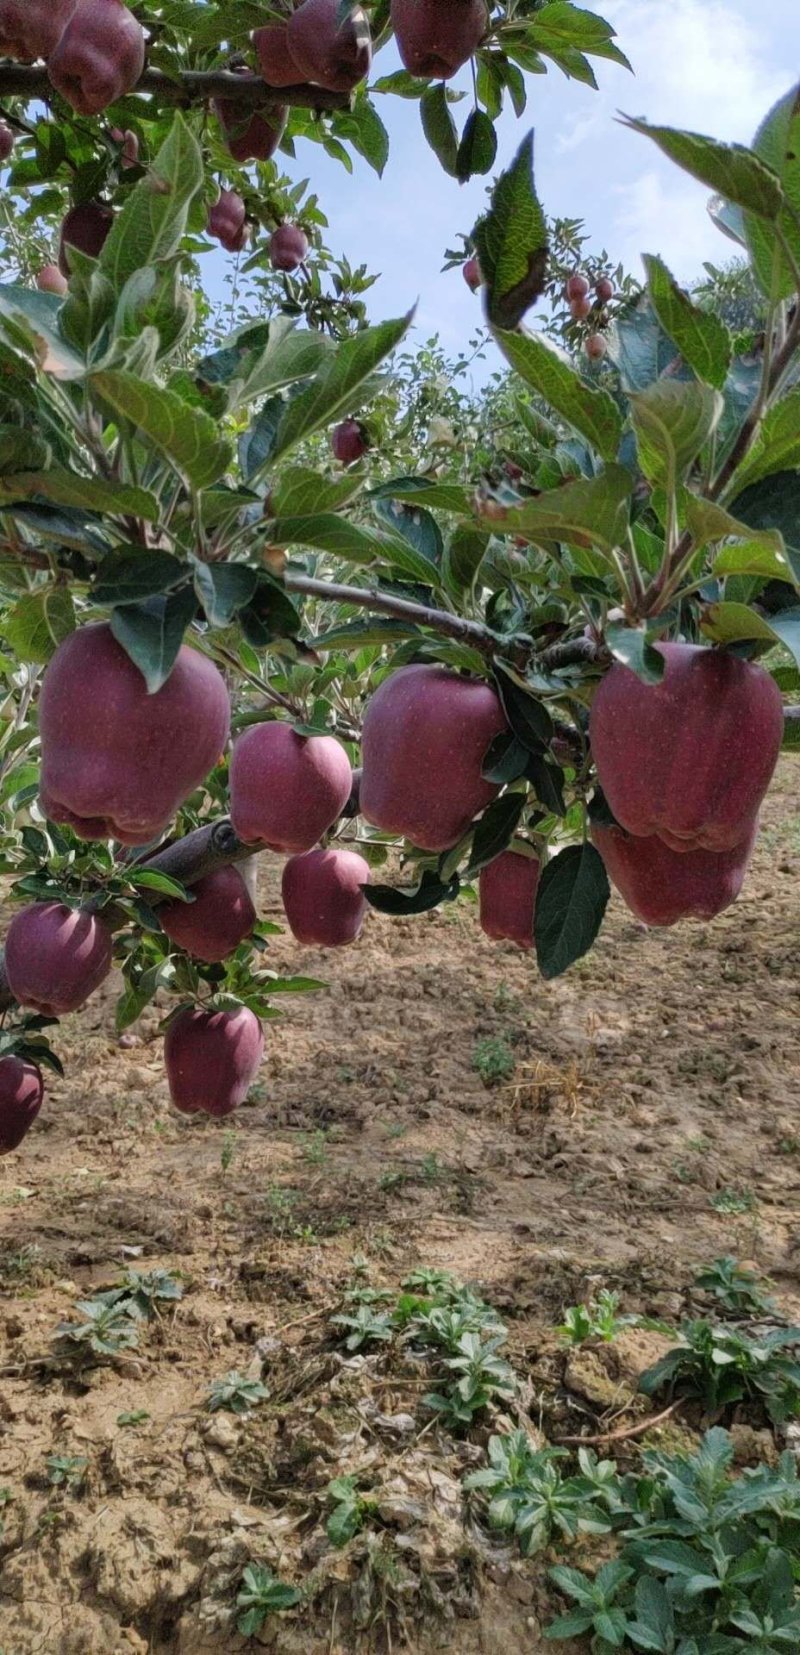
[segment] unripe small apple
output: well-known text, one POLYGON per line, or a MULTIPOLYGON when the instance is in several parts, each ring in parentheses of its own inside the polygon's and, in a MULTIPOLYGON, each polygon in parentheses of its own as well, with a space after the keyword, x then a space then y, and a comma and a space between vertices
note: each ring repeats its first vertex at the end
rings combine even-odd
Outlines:
POLYGON ((278 226, 271 236, 269 244, 269 255, 272 268, 284 272, 294 272, 304 261, 308 253, 309 245, 307 236, 300 226, 286 223, 278 226))
POLYGON ((609 302, 614 296, 614 286, 608 277, 600 277, 595 286, 595 290, 596 296, 599 302, 604 304, 609 302))
POLYGON ((77 204, 68 211, 62 223, 60 232, 58 262, 62 275, 70 276, 69 248, 73 247, 93 258, 99 257, 114 221, 114 215, 110 207, 98 201, 88 201, 77 204))
POLYGON ((342 465, 350 465, 360 460, 369 449, 369 439, 364 427, 358 420, 348 419, 335 426, 332 433, 331 444, 334 456, 342 465))
POLYGON ((601 334, 594 333, 588 336, 585 342, 584 347, 586 354, 590 360, 601 360, 606 356, 608 349, 608 343, 605 337, 601 334))
POLYGON ((53 86, 77 113, 88 116, 98 114, 134 89, 142 75, 145 59, 145 39, 142 24, 121 0, 80 0, 55 49, 47 59, 48 75, 53 86))
POLYGON ((242 875, 235 866, 218 868, 191 887, 192 902, 187 903, 178 899, 159 905, 158 919, 166 935, 195 958, 210 964, 219 963, 228 957, 251 933, 257 917, 255 908, 242 875))
POLYGON ((110 136, 117 144, 122 145, 120 159, 123 169, 129 169, 138 165, 140 152, 139 136, 131 129, 122 130, 116 127, 111 129, 110 136))
POLYGON ((282 895, 286 917, 293 935, 301 944, 327 947, 345 946, 358 938, 368 906, 362 889, 370 880, 370 868, 363 857, 351 850, 334 846, 291 857, 285 864, 282 880, 282 895))
POLYGON ((79 1009, 109 974, 112 961, 112 936, 101 917, 84 909, 72 909, 57 902, 34 902, 15 914, 7 932, 5 946, 5 968, 11 992, 19 1003, 45 1016, 60 1016, 79 1009))
POLYGON ((39 1067, 14 1055, 10 1054, 0 1060, 0 1155, 11 1152, 19 1146, 38 1115, 43 1099, 43 1081, 39 1067))
POLYGON ((229 1011, 208 1011, 189 1006, 179 1013, 169 1025, 164 1042, 164 1058, 172 1103, 184 1114, 206 1113, 214 1117, 226 1116, 244 1101, 258 1073, 264 1050, 263 1030, 255 1014, 247 1007, 229 1011))
POLYGON ((483 279, 478 259, 476 255, 472 255, 466 261, 462 267, 463 278, 472 292, 476 292, 482 284, 483 279))
POLYGON ((568 300, 570 301, 583 298, 589 293, 590 284, 586 277, 579 273, 576 273, 569 277, 565 285, 565 293, 568 300))
POLYGON ((579 321, 585 320, 591 313, 593 306, 591 300, 587 297, 576 297, 570 301, 570 311, 574 320, 579 321))
POLYGON ((39 290, 56 294, 60 296, 68 292, 68 282, 56 265, 49 264, 42 267, 36 275, 36 285, 39 290))
POLYGON ((13 152, 15 143, 14 133, 6 122, 0 121, 0 164, 6 162, 11 156, 13 152))
POLYGON ((279 25, 271 25, 255 30, 252 35, 252 43, 256 53, 260 75, 268 86, 278 88, 302 83, 304 77, 290 50, 286 23, 279 25))

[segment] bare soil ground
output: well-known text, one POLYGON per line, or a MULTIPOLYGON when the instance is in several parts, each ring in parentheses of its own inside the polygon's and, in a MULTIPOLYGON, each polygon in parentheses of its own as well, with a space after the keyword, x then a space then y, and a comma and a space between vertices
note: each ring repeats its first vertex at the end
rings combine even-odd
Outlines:
MULTIPOLYGON (((525 1562, 483 1534, 461 1495, 462 1474, 481 1459, 485 1430, 459 1439, 430 1426, 419 1368, 387 1351, 347 1357, 329 1325, 355 1269, 374 1286, 395 1287, 418 1266, 446 1268, 477 1287, 508 1321, 510 1355, 526 1383, 533 1422, 550 1436, 648 1412, 636 1376, 665 1345, 658 1335, 631 1331, 610 1346, 567 1354, 553 1331, 565 1308, 603 1285, 620 1291, 623 1310, 678 1318, 697 1267, 728 1252, 771 1273, 784 1310, 800 1309, 800 1147, 798 1033, 800 823, 796 764, 785 761, 768 803, 754 867, 738 905, 714 923, 649 934, 615 901, 599 948, 561 980, 546 986, 520 951, 485 940, 466 903, 408 921, 373 918, 356 948, 325 956, 278 937, 269 962, 326 978, 327 992, 284 1000, 252 1102, 226 1124, 179 1118, 169 1109, 154 1011, 123 1047, 114 1034, 112 991, 59 1031, 67 1078, 49 1081, 47 1105, 26 1144, 0 1164, 0 1363, 0 1484, 10 1489, 0 1550, 0 1650, 5 1655, 208 1655, 253 1647, 237 1634, 231 1610, 244 1565, 259 1558, 311 1594, 306 1608, 269 1622, 259 1641, 283 1655, 336 1655, 396 1649, 537 1654, 548 1615, 545 1557, 525 1562), (183 1272, 183 1301, 143 1329, 137 1349, 78 1375, 49 1360, 54 1327, 128 1264, 183 1272), (359 1470, 381 1491, 380 1535, 334 1552, 324 1537, 325 1487, 339 1471, 359 1470), (206 1411, 207 1386, 231 1368, 264 1380, 271 1398, 243 1417, 206 1411), (48 1455, 84 1456, 87 1476, 75 1493, 48 1480, 48 1455)), ((276 908, 277 881, 269 868, 262 878, 262 913, 276 908)), ((669 1425, 649 1442, 675 1440, 669 1425)))

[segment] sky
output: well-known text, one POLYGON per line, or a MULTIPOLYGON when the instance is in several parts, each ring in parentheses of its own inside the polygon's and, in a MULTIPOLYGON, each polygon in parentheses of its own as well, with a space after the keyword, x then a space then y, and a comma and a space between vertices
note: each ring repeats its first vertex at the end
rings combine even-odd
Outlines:
MULTIPOLYGON (((527 128, 534 126, 536 187, 547 215, 583 219, 593 246, 641 277, 640 252, 658 252, 683 281, 701 275, 703 259, 725 262, 734 246, 715 229, 706 213, 707 189, 672 167, 651 142, 617 124, 618 111, 748 144, 764 114, 800 75, 800 0, 659 0, 605 0, 592 6, 611 22, 635 74, 603 60, 592 60, 599 86, 597 93, 549 67, 547 76, 528 76, 528 110, 519 121, 508 108, 499 122, 498 171, 508 164, 527 128)), ((356 156, 352 177, 314 145, 298 143, 296 160, 285 164, 294 179, 309 176, 329 220, 328 246, 382 274, 369 297, 371 320, 402 314, 417 300, 418 338, 437 332, 449 353, 465 348, 480 315, 480 300, 470 294, 459 270, 441 273, 445 247, 458 245, 458 232, 468 233, 485 202, 486 178, 461 186, 443 172, 422 136, 418 105, 389 95, 374 100, 390 133, 391 153, 382 181, 356 156)), ((399 66, 393 42, 375 60, 373 79, 399 66)), ((453 109, 460 128, 471 105, 467 98, 453 109)), ((468 73, 450 83, 459 89, 469 84, 468 73)))

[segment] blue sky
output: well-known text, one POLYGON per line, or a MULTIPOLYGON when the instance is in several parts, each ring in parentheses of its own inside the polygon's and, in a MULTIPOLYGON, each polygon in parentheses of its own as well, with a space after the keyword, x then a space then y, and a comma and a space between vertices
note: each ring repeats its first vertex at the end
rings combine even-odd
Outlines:
MULTIPOLYGON (((669 164, 651 143, 615 123, 617 110, 747 143, 765 112, 800 74, 800 0, 652 0, 605 0, 594 7, 612 23, 635 72, 633 76, 612 63, 594 61, 600 92, 564 78, 558 69, 528 79, 529 105, 521 122, 509 110, 499 124, 498 170, 508 162, 528 125, 534 127, 537 188, 548 214, 583 218, 593 243, 640 276, 639 252, 658 252, 683 280, 701 273, 703 258, 725 260, 734 249, 712 226, 704 208, 708 192, 669 164)), ((469 231, 485 200, 486 179, 460 186, 442 172, 422 137, 417 106, 392 96, 375 99, 391 137, 391 154, 382 182, 357 157, 352 177, 312 145, 299 143, 297 159, 286 167, 295 178, 309 176, 329 219, 328 245, 382 273, 369 301, 372 319, 398 314, 419 300, 418 323, 422 336, 437 331, 450 352, 464 347, 480 315, 480 300, 470 295, 459 271, 441 274, 444 248, 457 244, 458 231, 469 231)), ((377 58, 373 75, 388 73, 398 65, 393 43, 377 58)), ((454 111, 460 125, 470 105, 466 99, 454 111)), ((452 84, 468 86, 468 74, 452 84)))

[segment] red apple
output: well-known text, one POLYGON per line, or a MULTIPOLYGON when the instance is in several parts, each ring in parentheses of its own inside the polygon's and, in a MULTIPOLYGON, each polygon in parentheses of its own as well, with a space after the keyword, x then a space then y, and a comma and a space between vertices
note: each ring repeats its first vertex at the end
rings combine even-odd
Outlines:
POLYGON ((576 273, 569 277, 565 285, 565 294, 569 302, 583 298, 589 293, 590 284, 586 277, 579 273, 576 273))
POLYGON ((164 1043, 164 1058, 172 1102, 183 1114, 205 1113, 217 1117, 228 1115, 244 1101, 254 1081, 263 1057, 264 1041, 262 1027, 254 1013, 245 1007, 230 1011, 208 1011, 189 1006, 182 1010, 168 1026, 164 1043))
POLYGON ((83 839, 116 838, 128 845, 144 844, 161 835, 183 800, 200 785, 223 753, 229 732, 230 704, 225 682, 214 665, 187 645, 182 646, 168 680, 154 695, 148 695, 142 675, 113 636, 108 624, 84 625, 61 642, 45 672, 39 699, 41 755, 40 803, 52 821, 69 823, 83 839))
POLYGON ((26 62, 42 58, 47 59, 55 49, 68 22, 76 7, 77 0, 0 0, 0 56, 26 62))
POLYGON ((533 947, 534 908, 540 871, 538 859, 507 849, 482 869, 479 875, 479 903, 480 925, 485 934, 494 940, 510 940, 527 951, 533 947))
POLYGON ((584 320, 590 315, 593 308, 592 303, 587 297, 579 297, 570 301, 570 311, 574 320, 579 321, 584 320))
POLYGON ((305 261, 309 246, 307 237, 302 229, 296 225, 284 223, 273 232, 269 244, 269 257, 273 269, 288 272, 296 270, 305 261))
POLYGON ((282 879, 282 895, 287 921, 295 939, 302 944, 326 947, 344 946, 354 941, 359 935, 368 906, 362 889, 370 880, 369 866, 362 856, 345 848, 331 847, 291 857, 285 864, 282 879))
POLYGON ((758 823, 754 820, 740 845, 722 852, 699 849, 676 852, 655 835, 645 838, 632 836, 611 825, 592 824, 592 839, 601 855, 610 879, 633 914, 649 926, 667 927, 687 917, 709 921, 734 902, 741 889, 755 842, 758 823))
POLYGON ((70 275, 69 248, 73 247, 95 259, 99 257, 114 221, 114 215, 110 207, 98 201, 86 201, 72 207, 65 216, 60 229, 58 261, 61 274, 66 277, 70 275))
POLYGON ((161 904, 158 909, 158 919, 166 935, 195 958, 210 964, 219 963, 228 957, 251 933, 257 917, 254 905, 241 874, 235 866, 219 868, 198 881, 191 887, 192 903, 175 900, 161 904))
POLYGON ((332 432, 331 443, 334 456, 341 464, 348 465, 355 463, 361 459, 369 448, 368 436, 362 424, 355 419, 347 419, 336 426, 332 432))
POLYGON ((584 346, 585 351, 590 360, 602 360, 607 353, 608 345, 606 338, 601 334, 592 334, 586 338, 584 346))
POLYGON ((45 1016, 60 1016, 79 1009, 107 977, 112 965, 112 935, 101 917, 84 909, 73 909, 54 901, 33 903, 15 914, 7 932, 5 946, 5 968, 11 993, 19 1003, 45 1016))
POLYGON ((302 83, 304 77, 290 50, 286 23, 278 25, 271 25, 255 30, 252 35, 252 42, 256 53, 260 75, 268 86, 278 88, 302 83))
POLYGON ((595 293, 598 301, 602 304, 608 303, 614 296, 614 286, 608 277, 600 277, 595 285, 595 293))
POLYGON ((41 268, 36 277, 37 288, 42 291, 63 295, 68 291, 68 281, 62 274, 57 265, 49 264, 41 268))
POLYGON ((334 736, 299 736, 286 722, 270 721, 251 726, 235 741, 230 766, 230 813, 235 832, 246 843, 260 843, 275 851, 294 853, 311 849, 340 816, 351 794, 352 770, 346 751, 334 736))
POLYGON ((133 90, 142 75, 145 59, 145 39, 142 25, 121 0, 80 0, 57 45, 47 60, 48 75, 53 86, 77 113, 88 116, 96 115, 133 90))
POLYGON ((355 5, 343 23, 339 22, 340 0, 304 0, 288 19, 287 38, 289 51, 304 79, 331 90, 350 91, 370 72, 372 49, 368 19, 361 6, 355 5))
POLYGON ((590 742, 599 780, 615 819, 629 832, 642 838, 655 834, 674 850, 732 850, 746 838, 775 768, 783 734, 782 697, 772 678, 759 666, 714 649, 679 643, 657 643, 654 647, 665 657, 666 673, 658 684, 646 683, 624 665, 614 664, 598 685, 590 714, 590 742))
POLYGON ((362 729, 362 778, 359 807, 367 821, 386 832, 404 836, 420 849, 440 851, 455 845, 477 814, 497 795, 498 787, 482 778, 482 769, 487 750, 495 737, 508 729, 499 697, 486 681, 462 677, 439 666, 426 664, 402 667, 384 680, 367 705, 362 729))
POLYGON ((15 143, 14 134, 6 122, 0 121, 0 164, 9 160, 13 152, 15 143))
POLYGON ((246 110, 234 99, 214 99, 212 106, 222 127, 229 152, 240 164, 250 160, 267 161, 274 155, 282 138, 289 112, 285 106, 272 105, 268 110, 246 110))
POLYGON ((479 263, 477 256, 474 255, 467 259, 462 268, 463 277, 472 292, 477 291, 482 284, 483 279, 479 263))
POLYGON ((43 1100, 43 1084, 41 1072, 35 1064, 25 1061, 13 1054, 0 1059, 0 1155, 11 1152, 18 1147, 37 1117, 43 1100))
POLYGON ((405 68, 416 77, 441 80, 450 78, 473 56, 489 27, 489 13, 484 0, 417 0, 391 0, 390 17, 400 56, 405 68))
POLYGON ((228 252, 240 252, 246 244, 249 234, 249 228, 246 223, 246 209, 244 201, 237 192, 222 188, 218 199, 209 210, 207 225, 208 234, 216 238, 228 252))

